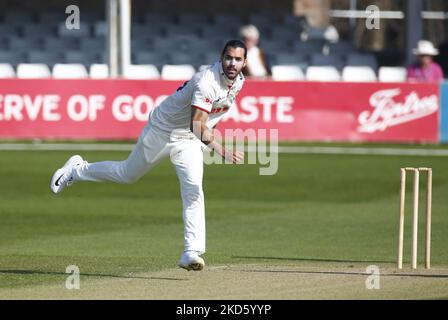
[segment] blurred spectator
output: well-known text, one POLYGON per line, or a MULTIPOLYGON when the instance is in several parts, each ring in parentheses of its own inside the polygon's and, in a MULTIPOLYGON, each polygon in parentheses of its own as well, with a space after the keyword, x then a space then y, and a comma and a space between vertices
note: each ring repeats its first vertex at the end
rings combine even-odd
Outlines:
POLYGON ((324 36, 327 41, 333 43, 335 43, 339 41, 339 33, 337 29, 334 25, 330 25, 328 26, 327 26, 324 32, 324 36))
POLYGON ((269 69, 266 57, 264 50, 258 47, 258 44, 260 36, 258 29, 253 25, 247 25, 240 28, 240 35, 247 48, 247 66, 243 70, 243 75, 250 77, 263 78, 270 75, 269 69))
POLYGON ((418 47, 413 50, 413 54, 418 57, 418 61, 414 64, 408 67, 407 74, 407 81, 422 81, 435 82, 442 81, 444 78, 443 72, 439 64, 438 64, 433 61, 433 57, 438 55, 439 52, 430 41, 424 40, 418 41, 418 47))
POLYGON ((300 39, 305 42, 311 40, 324 40, 330 43, 337 43, 340 38, 339 33, 337 29, 334 25, 330 24, 324 27, 314 27, 308 24, 305 28, 300 34, 300 39))

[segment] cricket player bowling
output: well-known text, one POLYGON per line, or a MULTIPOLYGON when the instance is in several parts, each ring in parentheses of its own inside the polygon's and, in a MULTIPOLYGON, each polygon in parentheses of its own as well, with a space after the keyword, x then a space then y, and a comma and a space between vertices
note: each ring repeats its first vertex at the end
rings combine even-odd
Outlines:
POLYGON ((85 181, 123 183, 127 184, 135 182, 162 160, 169 157, 175 168, 180 184, 183 207, 184 239, 184 250, 179 261, 179 266, 187 270, 201 271, 206 263, 201 256, 206 249, 205 208, 202 184, 203 176, 203 150, 208 147, 216 152, 228 161, 235 163, 242 162, 245 153, 225 148, 220 141, 214 138, 213 130, 229 109, 243 86, 244 78, 241 71, 246 66, 247 49, 242 41, 232 40, 225 44, 219 61, 195 75, 151 112, 147 124, 143 129, 134 148, 125 161, 108 161, 89 163, 78 155, 74 155, 52 175, 50 189, 56 194, 76 182, 85 181))

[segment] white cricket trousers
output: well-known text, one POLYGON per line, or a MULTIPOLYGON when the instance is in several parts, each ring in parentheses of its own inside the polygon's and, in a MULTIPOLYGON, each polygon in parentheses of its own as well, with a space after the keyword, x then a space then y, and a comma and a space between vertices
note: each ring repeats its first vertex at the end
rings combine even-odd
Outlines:
POLYGON ((185 250, 192 250, 197 251, 201 254, 205 252, 205 209, 202 185, 203 173, 203 150, 204 146, 201 141, 194 136, 190 137, 170 135, 156 128, 148 123, 143 130, 135 146, 127 159, 123 161, 108 161, 92 163, 87 163, 76 168, 73 173, 74 181, 94 181, 98 182, 109 181, 117 183, 131 183, 135 182, 159 162, 169 156, 175 168, 180 183, 181 195, 183 203, 184 243, 185 250))

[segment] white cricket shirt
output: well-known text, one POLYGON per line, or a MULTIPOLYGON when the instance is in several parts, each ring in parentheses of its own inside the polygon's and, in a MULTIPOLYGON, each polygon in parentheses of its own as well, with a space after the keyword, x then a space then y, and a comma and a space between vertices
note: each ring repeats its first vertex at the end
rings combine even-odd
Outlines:
POLYGON ((228 79, 225 75, 222 68, 221 62, 217 62, 208 68, 195 74, 190 80, 186 82, 151 112, 149 120, 150 124, 167 133, 171 134, 174 130, 177 135, 191 135, 190 124, 191 122, 192 108, 198 108, 209 113, 209 117, 206 123, 208 128, 214 127, 222 118, 232 105, 237 95, 242 88, 244 81, 244 77, 241 72, 234 80, 228 79))

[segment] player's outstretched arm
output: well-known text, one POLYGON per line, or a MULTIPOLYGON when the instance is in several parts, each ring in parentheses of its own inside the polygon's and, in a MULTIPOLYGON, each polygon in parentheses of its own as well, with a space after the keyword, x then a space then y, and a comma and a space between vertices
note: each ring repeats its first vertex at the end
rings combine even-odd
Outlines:
POLYGON ((190 128, 193 133, 205 144, 214 150, 220 155, 227 160, 233 163, 237 163, 241 162, 244 158, 244 153, 239 151, 233 151, 223 147, 221 141, 217 141, 214 136, 212 131, 206 126, 206 122, 208 118, 208 113, 198 108, 192 107, 192 112, 190 128))

